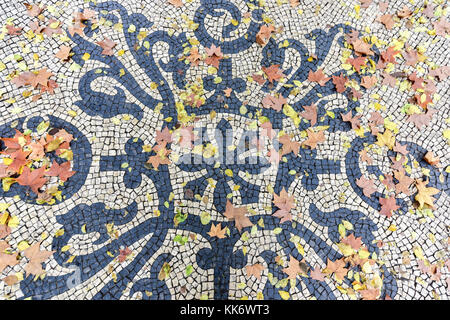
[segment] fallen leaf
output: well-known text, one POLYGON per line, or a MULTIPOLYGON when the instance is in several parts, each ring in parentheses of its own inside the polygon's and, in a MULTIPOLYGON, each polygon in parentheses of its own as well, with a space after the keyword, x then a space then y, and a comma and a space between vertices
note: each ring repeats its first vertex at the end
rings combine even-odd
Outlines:
POLYGON ((300 115, 300 116, 310 121, 310 123, 311 127, 315 125, 317 122, 317 106, 314 104, 313 104, 309 106, 303 106, 304 110, 306 110, 298 114, 300 115))
POLYGON ((280 95, 279 97, 275 97, 269 94, 267 94, 264 98, 262 102, 264 108, 270 108, 275 110, 276 111, 280 112, 283 106, 283 105, 287 103, 287 99, 280 95))
POLYGON ((289 196, 287 192, 283 187, 279 195, 278 196, 275 192, 274 194, 274 198, 273 202, 279 209, 272 215, 279 218, 281 218, 280 223, 283 223, 287 221, 291 221, 292 217, 290 212, 294 207, 295 209, 295 203, 294 196, 289 196))
POLYGON ((435 209, 434 207, 434 203, 433 203, 436 199, 432 196, 437 194, 441 191, 433 187, 426 187, 426 185, 430 182, 427 180, 423 181, 423 180, 416 179, 416 185, 418 192, 415 197, 415 199, 419 204, 419 208, 421 209, 425 206, 423 205, 428 205, 430 208, 435 209))
POLYGON ((324 86, 326 82, 330 80, 332 78, 326 76, 323 72, 323 69, 319 68, 316 72, 312 72, 314 71, 310 70, 308 76, 308 80, 311 82, 315 82, 319 83, 320 86, 324 86))
POLYGON ((323 130, 321 131, 315 132, 311 129, 307 129, 307 131, 308 139, 303 142, 303 144, 308 146, 312 149, 315 149, 317 146, 317 144, 325 141, 324 131, 323 130))
POLYGON ((207 233, 211 236, 209 237, 216 237, 220 239, 221 239, 225 238, 225 234, 227 230, 227 227, 223 228, 221 228, 221 223, 219 223, 216 225, 215 226, 213 222, 211 225, 210 231, 207 233))
POLYGON ((285 76, 281 70, 279 69, 279 65, 272 65, 269 67, 262 67, 263 72, 264 72, 269 80, 270 83, 273 83, 273 81, 277 81, 284 77, 285 76))
POLYGON ((228 200, 227 199, 226 210, 223 215, 230 221, 234 221, 235 225, 239 232, 241 232, 242 228, 253 226, 253 223, 244 215, 248 212, 246 207, 242 207, 238 208, 234 207, 232 203, 228 200))
POLYGON ((362 176, 360 178, 356 180, 356 182, 357 186, 361 188, 363 190, 363 194, 367 197, 371 197, 371 196, 376 190, 375 185, 372 179, 368 179, 362 176))
POLYGON ((44 166, 38 169, 34 169, 32 172, 29 167, 25 166, 22 173, 16 180, 20 185, 25 186, 29 186, 34 193, 36 194, 40 193, 38 189, 42 187, 47 181, 47 179, 43 177, 45 171, 45 167, 44 166))
POLYGON ((104 40, 97 42, 96 43, 103 49, 101 53, 101 54, 109 56, 111 56, 114 54, 112 49, 116 46, 116 43, 113 41, 107 38, 104 39, 104 40))
POLYGON ((262 271, 265 269, 263 265, 258 263, 256 264, 246 266, 246 271, 247 277, 255 276, 258 280, 260 280, 262 271))
POLYGON ((381 206, 380 214, 383 215, 387 216, 389 219, 392 215, 392 212, 397 210, 401 207, 396 204, 396 200, 395 197, 392 196, 388 198, 379 198, 379 202, 381 206))

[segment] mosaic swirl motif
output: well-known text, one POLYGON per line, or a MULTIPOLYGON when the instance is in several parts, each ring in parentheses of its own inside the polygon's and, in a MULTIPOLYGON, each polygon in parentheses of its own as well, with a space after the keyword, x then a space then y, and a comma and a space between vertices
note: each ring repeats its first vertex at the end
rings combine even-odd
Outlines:
POLYGON ((2 35, 6 45, 1 49, 3 86, 1 138, 13 138, 17 132, 35 132, 47 120, 51 128, 64 129, 73 136, 71 169, 76 173, 60 184, 62 197, 53 204, 38 202, 29 187, 16 183, 0 191, 2 219, 1 290, 5 298, 24 299, 447 299, 450 275, 448 248, 449 174, 448 69, 436 67, 449 65, 447 11, 438 0, 433 6, 417 4, 406 13, 402 1, 389 2, 389 12, 404 10, 393 19, 390 34, 375 18, 383 4, 376 1, 344 1, 339 9, 327 2, 194 0, 162 1, 127 1, 55 3, 47 1, 40 6, 3 3, 1 9, 14 19, 8 20, 2 35), (416 48, 419 59, 418 74, 434 71, 436 82, 432 104, 426 108, 433 77, 411 80, 408 62, 388 77, 401 82, 395 89, 387 82, 375 87, 367 83, 375 73, 379 83, 395 69, 392 61, 400 60, 400 51, 387 58, 390 49, 416 48), (21 72, 37 70, 45 66, 54 73, 58 87, 29 102, 23 88, 10 83, 28 84, 21 72), (407 121, 404 110, 425 103, 421 120, 438 110, 423 128, 407 121), (445 23, 430 34, 418 30, 426 21, 417 21, 423 13, 445 23), (409 89, 403 82, 424 82, 428 87, 419 88, 417 101, 411 101, 409 89), (433 198, 420 199, 422 178, 433 198), (411 179, 403 193, 395 189, 404 180, 411 179), (34 244, 49 256, 39 260, 34 244), (33 55, 41 46, 50 52, 33 55), (412 26, 404 26, 414 10, 412 26), (63 58, 62 45, 70 47, 63 58), (427 40, 426 55, 420 46, 427 40), (40 29, 30 22, 48 26, 40 29))

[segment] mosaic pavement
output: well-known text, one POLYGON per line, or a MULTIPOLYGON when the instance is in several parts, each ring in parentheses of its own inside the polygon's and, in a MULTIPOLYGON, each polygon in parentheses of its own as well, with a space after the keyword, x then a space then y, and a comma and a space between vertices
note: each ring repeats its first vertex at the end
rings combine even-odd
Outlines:
POLYGON ((41 6, 6 0, 0 4, 2 25, 0 55, 1 92, 0 235, 0 293, 4 299, 448 299, 450 289, 449 230, 450 184, 449 32, 448 9, 444 1, 340 1, 248 0, 44 1, 41 6))

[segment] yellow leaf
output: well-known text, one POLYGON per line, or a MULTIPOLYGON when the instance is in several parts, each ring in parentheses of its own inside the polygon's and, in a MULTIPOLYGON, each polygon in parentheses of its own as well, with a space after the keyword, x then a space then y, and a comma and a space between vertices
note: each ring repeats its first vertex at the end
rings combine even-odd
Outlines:
POLYGON ((290 294, 288 292, 281 290, 277 291, 279 292, 279 294, 283 300, 288 300, 290 298, 290 294))

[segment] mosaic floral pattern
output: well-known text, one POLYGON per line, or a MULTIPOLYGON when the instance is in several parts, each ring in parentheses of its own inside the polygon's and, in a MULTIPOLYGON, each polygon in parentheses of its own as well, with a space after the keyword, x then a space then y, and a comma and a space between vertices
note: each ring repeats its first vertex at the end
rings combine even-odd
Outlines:
MULTIPOLYGON (((4 31, 1 76, 6 79, 22 60, 28 61, 27 71, 47 66, 54 74, 59 87, 30 102, 20 89, 5 80, 2 89, 0 137, 13 138, 16 130, 34 130, 44 121, 73 135, 73 175, 62 185, 62 198, 54 204, 36 204, 36 197, 25 187, 16 183, 8 191, 0 190, 0 208, 21 220, 5 238, 9 245, 8 258, 17 247, 17 262, 3 267, 2 278, 13 275, 20 281, 2 281, 0 289, 4 298, 29 299, 357 299, 375 294, 377 299, 448 299, 450 271, 448 251, 449 166, 448 139, 442 133, 449 129, 448 80, 437 83, 438 98, 432 108, 438 111, 429 125, 418 130, 399 110, 408 104, 406 90, 396 90, 386 85, 371 89, 363 84, 372 73, 349 72, 341 58, 349 48, 348 36, 359 31, 389 42, 391 37, 405 38, 406 26, 388 34, 381 23, 375 21, 377 1, 362 10, 360 1, 344 1, 338 7, 327 1, 247 1, 216 0, 167 1, 56 2, 46 1, 46 15, 65 21, 59 37, 40 37, 28 32, 29 45, 12 37, 8 27, 4 31), (436 188, 434 210, 415 210, 416 192, 396 196, 393 204, 399 206, 389 218, 381 214, 389 185, 386 174, 392 162, 408 169, 408 177, 428 179, 427 188, 436 188), (395 131, 395 147, 388 147, 390 138, 365 161, 360 153, 378 148, 381 137, 359 128, 368 125, 375 109, 384 115, 376 130, 395 131), (26 263, 32 260, 26 250, 36 242, 53 255, 41 263, 45 273, 33 276, 23 270, 26 263), (285 154, 286 143, 258 147, 258 140, 271 135, 270 131, 287 133, 294 148, 285 154), (220 48, 221 56, 210 65, 195 66, 195 49, 220 48), (173 137, 181 128, 202 137, 182 146, 173 137), (269 24, 284 28, 270 37, 264 45, 259 45, 260 29, 269 24), (278 196, 288 202, 291 219, 283 221, 276 213, 283 209, 278 196), (62 44, 71 46, 64 64, 54 57, 62 44), (260 105, 266 96, 283 101, 279 109, 260 105), (27 56, 43 47, 52 54, 40 54, 32 67, 27 56), (310 75, 322 70, 330 80, 323 83, 312 81, 310 75), (362 177, 377 180, 371 192, 360 186, 362 177), (337 91, 336 79, 344 74, 350 84, 337 91), (313 134, 324 134, 317 146, 307 146, 313 134), (113 41, 114 54, 105 54, 105 38, 113 41), (357 130, 344 115, 362 118, 357 130), (432 150, 441 165, 432 164, 425 155, 432 150), (242 231, 238 226, 238 212, 246 211, 242 231), (269 68, 278 68, 282 75, 271 80, 269 68), (404 158, 398 159, 398 148, 407 148, 404 158), (308 106, 315 106, 312 119, 308 114, 308 106), (151 159, 166 161, 155 167, 151 159)), ((426 54, 438 65, 449 65, 448 36, 431 36, 426 54)), ((24 6, 10 2, 1 5, 2 12, 15 19, 6 22, 27 31, 30 17, 23 17, 24 6)), ((372 38, 366 56, 374 66, 383 63, 383 50, 372 38)), ((416 48, 430 36, 416 31, 405 42, 416 48)), ((398 0, 389 4, 394 12, 410 2, 398 0)))

